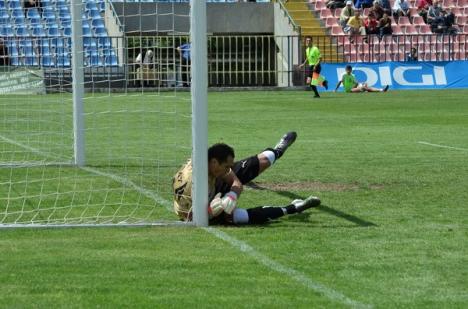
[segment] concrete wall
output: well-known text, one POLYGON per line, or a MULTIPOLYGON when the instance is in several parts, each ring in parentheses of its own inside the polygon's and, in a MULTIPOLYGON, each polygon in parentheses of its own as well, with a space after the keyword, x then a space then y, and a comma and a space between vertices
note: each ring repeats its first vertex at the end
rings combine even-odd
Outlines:
POLYGON ((292 84, 294 64, 298 64, 298 56, 299 38, 297 37, 299 33, 295 31, 291 22, 278 3, 274 3, 274 31, 276 44, 278 48, 277 51, 277 61, 276 65, 277 69, 277 85, 281 87, 285 87, 292 84))
MULTIPOLYGON (((113 3, 113 4, 122 24, 127 34, 143 32, 158 32, 169 33, 173 31, 181 33, 189 33, 189 3, 113 3)), ((275 30, 274 21, 274 3, 207 3, 207 32, 215 34, 234 33, 238 33, 273 34, 275 30)))

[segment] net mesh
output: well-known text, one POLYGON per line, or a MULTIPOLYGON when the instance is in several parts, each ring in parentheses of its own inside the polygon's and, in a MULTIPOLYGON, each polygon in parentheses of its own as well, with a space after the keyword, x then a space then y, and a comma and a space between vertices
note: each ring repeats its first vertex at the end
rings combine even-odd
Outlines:
POLYGON ((172 222, 177 219, 171 210, 171 178, 179 166, 191 155, 191 105, 190 94, 183 85, 188 74, 177 48, 188 41, 189 7, 187 3, 133 2, 83 1, 81 15, 83 51, 77 53, 84 60, 84 129, 85 167, 74 166, 74 147, 72 73, 71 1, 42 1, 42 7, 24 9, 19 1, 4 1, 0 7, 2 31, 11 31, 1 44, 8 61, 0 74, 0 116, 2 120, 0 130, 0 225, 57 224, 87 224, 172 222))

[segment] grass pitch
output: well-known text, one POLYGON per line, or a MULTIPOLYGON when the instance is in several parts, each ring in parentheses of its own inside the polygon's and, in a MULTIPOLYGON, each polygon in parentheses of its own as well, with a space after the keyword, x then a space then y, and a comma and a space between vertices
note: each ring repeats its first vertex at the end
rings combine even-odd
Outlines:
MULTIPOLYGON (((213 230, 186 228, 114 228, 43 230, 0 230, 0 307, 229 307, 308 308, 373 307, 466 308, 468 304, 468 209, 468 104, 465 99, 468 91, 411 91, 382 94, 324 94, 320 100, 313 100, 310 92, 236 92, 210 93, 210 142, 224 141, 235 147, 237 159, 254 154, 274 144, 285 131, 298 131, 298 140, 277 163, 258 178, 254 187, 247 187, 240 200, 241 206, 282 205, 294 198, 314 194, 321 197, 323 205, 304 214, 288 217, 264 226, 244 227, 217 227, 213 230)), ((137 184, 147 189, 166 187, 176 165, 163 168, 157 179, 148 179, 137 184)), ((105 177, 91 177, 94 186, 110 186, 105 177)), ((88 190, 87 175, 81 174, 75 186, 88 190)), ((153 214, 176 220, 175 216, 161 207, 153 214)), ((12 119, 3 117, 2 134, 14 132, 6 123, 12 119)), ((123 96, 113 100, 118 104, 130 104, 123 96)), ((126 197, 129 201, 140 198, 139 194, 129 193, 126 197)), ((137 132, 131 131, 119 136, 137 138, 137 132)), ((3 153, 11 153, 8 143, 2 141, 3 153)), ((53 152, 69 156, 70 150, 57 149, 53 152)), ((1 181, 11 177, 0 168, 1 181)), ((90 134, 99 141, 99 129, 90 134)), ((176 157, 180 160, 187 154, 182 150, 176 157)), ((160 189, 164 198, 170 198, 165 189, 160 189)), ((125 119, 130 125, 135 120, 125 119)))

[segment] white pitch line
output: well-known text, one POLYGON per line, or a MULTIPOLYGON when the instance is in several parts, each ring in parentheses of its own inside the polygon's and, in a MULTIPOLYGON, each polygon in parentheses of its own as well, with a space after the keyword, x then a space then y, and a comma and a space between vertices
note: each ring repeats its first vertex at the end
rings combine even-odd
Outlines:
POLYGON ((274 271, 285 275, 306 287, 318 293, 323 295, 329 299, 355 308, 372 308, 372 306, 354 301, 343 294, 337 291, 327 287, 313 280, 302 273, 294 269, 279 263, 260 253, 246 243, 235 238, 216 228, 208 227, 209 228, 202 228, 209 233, 225 241, 235 248, 251 257, 268 268, 274 271))
MULTIPOLYGON (((274 271, 287 276, 291 279, 312 290, 323 295, 333 301, 337 302, 357 308, 372 308, 372 306, 354 301, 343 294, 337 291, 327 287, 313 280, 302 273, 294 269, 283 265, 258 252, 252 247, 246 243, 222 231, 212 227, 202 228, 210 234, 226 242, 236 249, 252 258, 262 264, 266 267, 274 271)), ((148 197, 165 206, 166 209, 170 210, 172 206, 171 202, 165 199, 156 193, 137 185, 129 179, 113 174, 104 172, 88 167, 81 167, 82 170, 102 176, 110 178, 115 181, 131 187, 135 190, 148 197)), ((0 138, 12 144, 52 159, 52 156, 39 150, 15 141, 0 135, 0 138)))
POLYGON ((438 144, 434 144, 422 141, 418 141, 417 143, 430 146, 441 148, 451 149, 456 150, 463 151, 467 151, 468 153, 468 149, 464 148, 455 147, 443 145, 438 144))

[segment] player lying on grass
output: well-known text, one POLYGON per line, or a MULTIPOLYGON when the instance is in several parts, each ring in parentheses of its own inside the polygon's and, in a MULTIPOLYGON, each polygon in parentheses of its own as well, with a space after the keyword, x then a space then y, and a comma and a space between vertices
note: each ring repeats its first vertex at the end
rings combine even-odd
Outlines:
MULTIPOLYGON (((294 143, 297 135, 294 131, 285 134, 274 148, 269 148, 259 154, 234 163, 235 154, 233 149, 228 145, 222 143, 211 146, 208 151, 209 204, 207 208, 211 224, 215 223, 260 224, 286 215, 298 213, 320 204, 320 199, 312 196, 304 200, 295 200, 283 207, 264 206, 247 209, 237 208, 237 201, 243 189, 243 185, 250 182, 263 172, 282 156, 289 146, 294 143)), ((191 210, 192 206, 192 164, 190 159, 176 174, 173 179, 174 201, 174 210, 181 220, 192 220, 191 210)))
POLYGON ((388 85, 383 88, 376 88, 370 87, 365 83, 360 84, 356 79, 354 74, 352 74, 352 68, 349 64, 345 68, 345 72, 342 76, 341 80, 337 83, 335 90, 335 92, 337 91, 341 84, 343 84, 344 90, 345 92, 349 93, 372 92, 385 92, 387 91, 389 87, 388 85))

